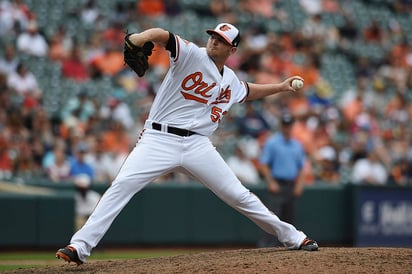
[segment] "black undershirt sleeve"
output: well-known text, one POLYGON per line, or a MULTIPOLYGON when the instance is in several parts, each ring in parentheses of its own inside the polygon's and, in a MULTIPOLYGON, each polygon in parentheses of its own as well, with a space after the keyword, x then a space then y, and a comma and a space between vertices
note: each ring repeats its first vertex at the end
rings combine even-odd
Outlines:
POLYGON ((169 39, 165 48, 166 48, 166 50, 170 51, 171 55, 171 57, 176 57, 176 42, 175 37, 173 33, 169 32, 169 39))

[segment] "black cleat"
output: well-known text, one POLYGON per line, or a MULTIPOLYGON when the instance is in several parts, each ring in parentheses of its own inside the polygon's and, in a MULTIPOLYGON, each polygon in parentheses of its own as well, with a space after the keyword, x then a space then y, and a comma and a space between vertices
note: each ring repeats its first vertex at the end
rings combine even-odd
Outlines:
POLYGON ((78 266, 84 263, 79 259, 77 252, 75 248, 71 246, 66 246, 66 247, 59 249, 56 253, 56 258, 65 260, 65 261, 69 263, 71 262, 75 262, 78 266))
POLYGON ((302 243, 299 249, 307 251, 316 251, 318 250, 318 246, 317 242, 311 239, 307 238, 306 238, 302 243))

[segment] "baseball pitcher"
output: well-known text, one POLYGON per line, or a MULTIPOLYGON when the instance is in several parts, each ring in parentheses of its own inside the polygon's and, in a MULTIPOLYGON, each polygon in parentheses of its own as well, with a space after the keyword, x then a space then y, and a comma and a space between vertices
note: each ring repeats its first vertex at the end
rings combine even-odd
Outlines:
POLYGON ((284 222, 264 206, 260 199, 244 187, 217 151, 209 139, 233 104, 258 99, 281 92, 296 92, 291 83, 296 79, 303 81, 301 76, 293 76, 280 83, 258 84, 241 81, 225 63, 229 56, 236 53, 240 38, 239 30, 233 24, 221 23, 214 29, 205 30, 210 35, 206 47, 200 47, 175 34, 160 28, 153 28, 139 33, 127 34, 125 38, 124 61, 141 77, 145 74, 154 43, 161 45, 170 52, 170 68, 157 93, 144 128, 136 145, 130 153, 116 177, 83 227, 73 235, 69 245, 57 251, 56 257, 79 265, 85 262, 91 251, 100 241, 116 217, 134 195, 156 178, 177 168, 184 169, 231 207, 243 214, 267 232, 273 235, 289 249, 300 249, 310 251, 318 250, 318 245, 291 224, 284 222))

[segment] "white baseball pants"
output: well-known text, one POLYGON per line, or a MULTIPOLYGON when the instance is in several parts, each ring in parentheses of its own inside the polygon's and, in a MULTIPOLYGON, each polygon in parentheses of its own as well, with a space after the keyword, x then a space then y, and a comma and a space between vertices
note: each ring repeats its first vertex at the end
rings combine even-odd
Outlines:
POLYGON ((306 237, 304 233, 298 230, 292 225, 282 221, 273 213, 266 208, 260 199, 243 186, 206 136, 194 135, 187 137, 183 137, 151 129, 145 129, 140 139, 127 158, 115 179, 102 197, 96 208, 83 227, 73 235, 70 244, 77 249, 80 260, 85 261, 92 249, 96 246, 107 231, 116 217, 126 205, 133 196, 149 183, 158 177, 178 167, 182 167, 196 178, 226 203, 247 217, 267 232, 275 236, 288 248, 297 249, 306 237))

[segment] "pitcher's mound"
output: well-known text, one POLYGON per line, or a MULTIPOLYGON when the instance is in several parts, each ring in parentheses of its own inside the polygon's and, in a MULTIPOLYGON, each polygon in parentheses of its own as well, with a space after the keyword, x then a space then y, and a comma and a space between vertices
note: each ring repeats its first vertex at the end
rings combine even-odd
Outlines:
POLYGON ((68 265, 62 262, 62 266, 53 266, 38 268, 17 270, 10 273, 142 273, 214 273, 218 274, 227 273, 327 273, 392 273, 411 273, 412 267, 412 248, 350 248, 320 247, 318 252, 296 251, 291 251, 281 248, 246 249, 197 253, 167 257, 144 259, 112 260, 92 260, 80 266, 73 264, 68 265))

